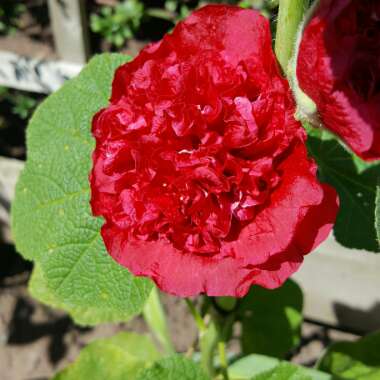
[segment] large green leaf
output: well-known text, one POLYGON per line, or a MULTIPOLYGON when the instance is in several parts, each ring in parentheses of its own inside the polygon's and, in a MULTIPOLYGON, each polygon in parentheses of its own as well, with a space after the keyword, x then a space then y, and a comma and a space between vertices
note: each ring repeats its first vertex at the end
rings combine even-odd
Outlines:
POLYGON ((139 371, 153 362, 158 359, 160 355, 151 341, 148 337, 130 333, 124 332, 107 339, 101 339, 93 342, 83 349, 75 362, 55 376, 53 380, 127 380, 135 380, 139 371))
POLYGON ((200 366, 191 360, 179 355, 175 355, 170 357, 160 360, 155 363, 149 368, 141 371, 138 376, 137 380, 209 380, 208 376, 204 373, 200 366))
POLYGON ((264 355, 251 354, 241 359, 232 364, 229 368, 229 376, 231 380, 257 380, 261 379, 286 380, 332 380, 331 375, 312 369, 301 367, 272 357, 262 356, 264 355))
POLYGON ((337 190, 340 200, 340 209, 334 229, 336 239, 343 245, 350 248, 364 249, 375 252, 379 252, 379 247, 377 243, 375 228, 375 205, 376 187, 380 174, 380 164, 366 165, 356 159, 342 147, 336 139, 327 139, 309 136, 308 141, 308 147, 311 154, 315 159, 318 165, 319 175, 321 180, 330 184, 337 190))
POLYGON ((49 306, 62 309, 69 313, 73 320, 80 325, 91 325, 91 326, 106 322, 117 322, 128 319, 129 315, 125 318, 111 308, 106 307, 74 305, 67 303, 62 299, 59 298, 48 288, 46 280, 38 263, 36 263, 33 270, 31 278, 29 282, 29 291, 33 297, 37 299, 41 302, 49 306))
POLYGON ((89 310, 90 319, 81 318, 81 323, 88 323, 124 320, 141 311, 152 287, 148 280, 134 277, 124 268, 115 263, 107 253, 100 235, 101 219, 92 216, 89 203, 90 195, 88 176, 92 164, 91 158, 94 142, 90 132, 92 117, 99 109, 107 104, 110 94, 111 84, 115 69, 127 59, 125 55, 106 54, 95 57, 86 67, 78 77, 68 82, 57 92, 47 98, 37 110, 31 120, 27 132, 28 161, 16 188, 16 197, 12 207, 13 231, 18 251, 26 258, 38 261, 47 288, 57 304, 78 315, 76 311, 89 310))
POLYGON ((269 290, 256 286, 252 287, 247 296, 242 299, 238 312, 242 323, 242 348, 244 353, 257 353, 281 358, 292 348, 298 344, 300 340, 300 329, 302 322, 303 295, 301 289, 294 281, 289 280, 281 287, 274 290, 269 290))
POLYGON ((342 380, 376 380, 380 379, 380 331, 362 338, 356 342, 340 342, 332 345, 321 359, 318 365, 318 368, 323 371, 330 373, 337 379, 342 380))

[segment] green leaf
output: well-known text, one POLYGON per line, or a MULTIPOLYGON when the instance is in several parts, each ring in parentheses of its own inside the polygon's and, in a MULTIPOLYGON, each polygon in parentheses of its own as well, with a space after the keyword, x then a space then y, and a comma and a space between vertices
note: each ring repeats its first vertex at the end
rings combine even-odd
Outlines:
POLYGON ((380 331, 379 331, 360 339, 356 342, 341 342, 331 345, 318 364, 318 369, 332 374, 336 379, 343 380, 349 379, 356 380, 376 380, 380 379, 380 331))
POLYGON ((115 263, 106 251, 99 231, 104 220, 92 216, 89 203, 90 195, 88 176, 92 164, 91 155, 94 145, 90 130, 92 117, 99 109, 107 104, 110 94, 111 84, 115 69, 128 60, 125 55, 106 54, 95 57, 86 67, 78 77, 68 82, 58 91, 49 97, 38 108, 31 120, 27 130, 28 160, 16 188, 16 196, 12 209, 12 221, 13 233, 18 251, 26 258, 37 261, 46 283, 45 287, 50 292, 55 304, 61 306, 77 315, 76 309, 92 311, 88 318, 81 318, 81 322, 87 324, 128 319, 135 314, 140 312, 151 290, 151 284, 148 280, 134 277, 124 268, 115 263))
POLYGON ((209 380, 209 379, 199 366, 199 365, 191 360, 179 355, 175 355, 170 357, 160 360, 155 363, 149 368, 141 371, 138 376, 136 380, 209 380))
POLYGON ((273 369, 263 373, 254 376, 250 380, 313 380, 313 378, 307 373, 305 369, 296 366, 289 363, 283 362, 273 369))
POLYGON ((250 379, 254 376, 263 373, 267 372, 273 369, 280 364, 280 360, 275 358, 262 355, 255 354, 251 354, 240 359, 229 366, 228 372, 231 379, 237 379, 241 380, 250 379))
POLYGON ((75 362, 56 375, 52 380, 78 380, 82 379, 101 380, 132 380, 136 379, 139 371, 161 357, 154 345, 148 337, 132 333, 122 332, 110 338, 97 340, 90 344, 81 351, 79 356, 75 362))
POLYGON ((353 159, 353 156, 349 153, 334 139, 325 140, 309 136, 308 141, 308 145, 309 151, 316 161, 319 169, 319 176, 322 182, 326 182, 333 186, 338 192, 340 200, 340 208, 334 229, 335 236, 338 242, 349 248, 365 249, 369 251, 379 252, 374 225, 376 187, 378 179, 380 175, 380 164, 364 165, 353 159))
POLYGON ((238 312, 242 323, 242 336, 241 340, 242 348, 244 353, 257 353, 282 358, 286 353, 300 342, 300 329, 302 322, 302 318, 303 296, 302 291, 294 281, 289 280, 281 287, 274 290, 269 290, 256 286, 252 287, 247 296, 242 299, 238 312))
POLYGON ((33 270, 28 289, 29 289, 30 294, 41 302, 51 307, 62 309, 69 313, 77 325, 92 326, 105 322, 117 322, 126 318, 121 318, 120 314, 109 308, 90 307, 78 305, 73 306, 72 304, 66 303, 61 299, 57 298, 56 296, 48 287, 42 271, 38 263, 36 263, 33 270))
POLYGON ((380 185, 378 186, 377 187, 376 203, 375 214, 375 226, 377 234, 377 239, 380 246, 380 185))
POLYGON ((229 368, 229 376, 231 380, 255 380, 259 379, 288 380, 332 380, 332 377, 328 374, 312 369, 302 367, 274 358, 256 354, 252 354, 241 359, 232 364, 229 368))

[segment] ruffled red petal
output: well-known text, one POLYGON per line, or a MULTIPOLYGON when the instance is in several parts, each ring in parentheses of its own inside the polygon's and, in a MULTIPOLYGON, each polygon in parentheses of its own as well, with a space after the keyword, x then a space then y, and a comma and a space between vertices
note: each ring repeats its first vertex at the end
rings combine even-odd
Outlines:
POLYGON ((107 249, 115 260, 137 275, 150 277, 164 291, 183 297, 197 294, 243 296, 254 283, 269 288, 279 287, 299 266, 305 255, 324 239, 331 229, 337 210, 336 192, 317 181, 315 164, 307 158, 304 129, 293 117, 295 108, 288 84, 281 76, 271 46, 269 22, 256 11, 221 5, 205 7, 195 12, 161 41, 144 49, 134 61, 120 67, 115 75, 110 105, 96 115, 93 121, 93 132, 97 144, 93 155, 94 165, 91 176, 93 214, 105 217, 102 235, 107 249))

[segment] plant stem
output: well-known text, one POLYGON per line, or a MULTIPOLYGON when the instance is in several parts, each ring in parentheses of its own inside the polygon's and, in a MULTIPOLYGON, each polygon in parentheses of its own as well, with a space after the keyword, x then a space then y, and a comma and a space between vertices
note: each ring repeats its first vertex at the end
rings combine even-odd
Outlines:
POLYGON ((215 374, 214 355, 218 340, 218 334, 217 329, 214 322, 210 321, 207 328, 204 332, 200 332, 199 337, 199 345, 201 353, 201 365, 208 374, 210 378, 213 378, 215 374))
POLYGON ((203 368, 209 376, 212 379, 215 373, 214 364, 214 353, 218 339, 218 335, 216 327, 214 323, 209 318, 208 314, 204 320, 201 315, 196 308, 193 302, 189 299, 185 299, 188 308, 194 319, 198 329, 198 333, 199 345, 201 356, 200 363, 203 368), (209 323, 206 323, 205 319, 209 319, 209 323))
POLYGON ((202 317, 197 310, 194 304, 190 299, 186 298, 185 297, 185 301, 194 319, 199 331, 201 332, 205 332, 207 328, 205 323, 202 317))
POLYGON ((224 380, 229 380, 228 369, 228 365, 226 357, 225 341, 219 341, 218 346, 219 355, 221 372, 222 375, 224 380))
MULTIPOLYGON (((185 299, 187 305, 190 311, 193 316, 199 331, 199 346, 201 357, 200 361, 201 365, 211 379, 214 377, 216 373, 214 358, 216 349, 218 348, 220 367, 218 371, 224 380, 229 380, 228 369, 228 363, 226 353, 226 342, 230 338, 231 332, 230 334, 236 316, 233 312, 226 314, 221 314, 215 309, 211 309, 210 314, 206 314, 204 318, 197 309, 192 301, 188 299, 185 299)), ((232 299, 226 304, 231 307, 232 299)))
POLYGON ((164 349, 167 354, 173 354, 175 351, 171 341, 170 336, 168 329, 164 310, 162 306, 157 288, 153 287, 152 291, 146 304, 143 310, 143 315, 146 322, 153 333, 164 349))
POLYGON ((292 56, 295 44, 298 28, 303 18, 306 9, 309 3, 309 0, 279 0, 279 7, 275 45, 275 50, 277 58, 282 68, 284 73, 287 73, 288 62, 292 56))

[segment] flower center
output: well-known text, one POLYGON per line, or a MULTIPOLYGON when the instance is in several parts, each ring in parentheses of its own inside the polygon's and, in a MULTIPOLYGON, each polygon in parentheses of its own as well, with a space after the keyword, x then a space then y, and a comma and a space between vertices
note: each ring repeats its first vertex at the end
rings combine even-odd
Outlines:
POLYGON ((236 239, 243 227, 252 221, 268 200, 280 177, 277 167, 290 142, 300 131, 298 124, 290 124, 286 121, 293 115, 293 109, 285 91, 281 79, 252 81, 245 66, 231 67, 217 55, 206 55, 195 65, 178 62, 174 55, 155 61, 147 61, 128 87, 129 93, 100 113, 94 133, 98 140, 105 143, 99 148, 104 158, 103 171, 112 185, 104 190, 114 193, 109 209, 104 210, 105 218, 133 239, 148 240, 166 240, 179 250, 204 255, 214 255, 220 252, 223 242, 236 239), (202 87, 193 84, 202 82, 202 87))
MULTIPOLYGON (((279 176, 273 167, 272 158, 251 159, 255 156, 251 151, 257 141, 253 128, 239 120, 237 115, 230 114, 230 122, 218 132, 218 125, 213 131, 205 132, 206 125, 194 125, 194 129, 185 136, 178 137, 171 129, 163 126, 153 140, 136 139, 130 136, 128 147, 118 154, 124 157, 124 169, 130 168, 120 181, 121 191, 118 215, 124 216, 115 219, 123 228, 128 228, 134 238, 147 240, 167 238, 177 249, 202 254, 213 254, 220 251, 221 242, 239 234, 242 227, 252 220, 260 207, 267 199, 272 188, 277 185, 279 176), (201 130, 202 138, 197 134, 197 127, 201 130)), ((234 112, 240 108, 236 106, 234 112)))

